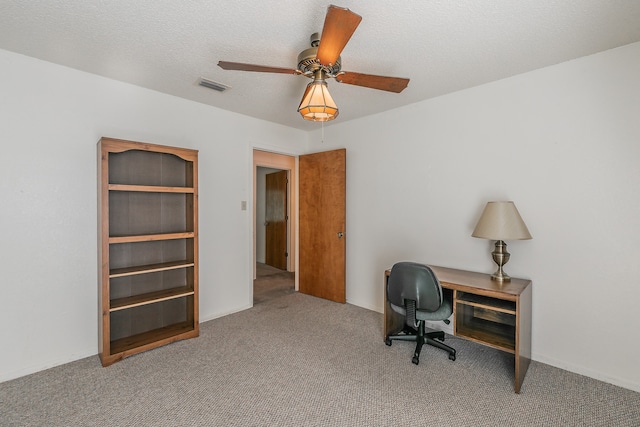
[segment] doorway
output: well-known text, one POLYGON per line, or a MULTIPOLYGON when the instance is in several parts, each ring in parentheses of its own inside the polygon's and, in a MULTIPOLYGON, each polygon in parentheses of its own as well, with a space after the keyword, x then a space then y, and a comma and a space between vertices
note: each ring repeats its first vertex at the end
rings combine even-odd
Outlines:
POLYGON ((253 282, 253 305, 258 304, 275 297, 297 290, 296 263, 296 224, 297 216, 296 185, 296 157, 257 150, 253 150, 254 195, 253 212, 254 217, 253 226, 253 257, 254 261, 253 282))

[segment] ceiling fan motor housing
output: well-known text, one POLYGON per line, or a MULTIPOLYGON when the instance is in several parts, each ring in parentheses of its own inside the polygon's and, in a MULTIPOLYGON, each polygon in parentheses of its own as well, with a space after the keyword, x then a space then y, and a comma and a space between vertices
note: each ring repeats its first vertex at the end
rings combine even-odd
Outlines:
POLYGON ((319 33, 313 33, 310 38, 312 47, 301 52, 298 56, 298 69, 306 75, 313 75, 317 70, 321 69, 329 76, 334 77, 341 69, 341 57, 338 57, 335 63, 330 66, 324 66, 320 64, 317 58, 317 53, 320 40, 319 33))

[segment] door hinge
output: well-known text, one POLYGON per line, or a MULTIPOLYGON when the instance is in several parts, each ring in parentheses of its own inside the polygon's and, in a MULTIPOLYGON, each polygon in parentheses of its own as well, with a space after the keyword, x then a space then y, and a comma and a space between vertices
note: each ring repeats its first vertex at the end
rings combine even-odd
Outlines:
POLYGON ((285 257, 288 257, 288 252, 285 252, 284 256, 285 254, 285 257))

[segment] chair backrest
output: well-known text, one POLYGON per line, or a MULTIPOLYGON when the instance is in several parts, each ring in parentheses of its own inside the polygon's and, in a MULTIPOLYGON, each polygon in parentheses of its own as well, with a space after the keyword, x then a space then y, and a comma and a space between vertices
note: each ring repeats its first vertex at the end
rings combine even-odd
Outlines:
POLYGON ((443 294, 441 286, 436 276, 430 267, 423 264, 411 262, 400 262, 393 265, 387 284, 387 299, 392 304, 401 307, 405 307, 405 300, 410 300, 415 301, 415 309, 432 312, 438 310, 442 304, 443 298, 443 294))

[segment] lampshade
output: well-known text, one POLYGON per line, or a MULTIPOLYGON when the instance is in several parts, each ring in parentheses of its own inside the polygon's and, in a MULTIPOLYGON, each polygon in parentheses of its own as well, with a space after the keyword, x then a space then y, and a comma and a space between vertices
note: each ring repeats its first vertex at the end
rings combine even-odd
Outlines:
POLYGON ((472 234, 473 237, 495 240, 526 240, 532 238, 513 201, 499 201, 497 202, 488 202, 485 207, 479 220, 472 234))
POLYGON ((327 84, 322 75, 318 72, 314 81, 308 84, 305 91, 298 109, 300 113, 305 120, 316 121, 327 121, 335 119, 338 115, 338 109, 328 90, 327 84))

